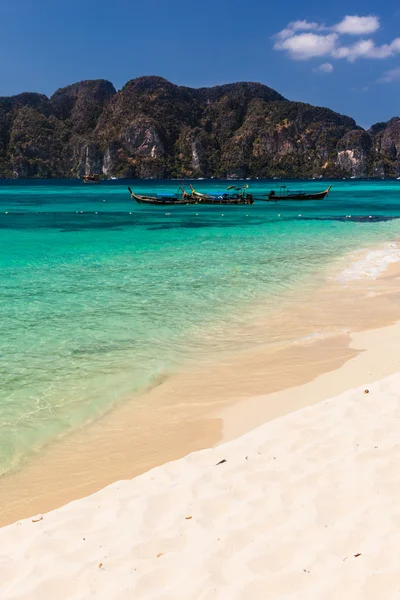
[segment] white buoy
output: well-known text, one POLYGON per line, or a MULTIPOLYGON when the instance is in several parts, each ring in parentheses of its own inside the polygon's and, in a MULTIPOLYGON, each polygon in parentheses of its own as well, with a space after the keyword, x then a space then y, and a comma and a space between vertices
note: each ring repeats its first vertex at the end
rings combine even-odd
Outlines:
POLYGON ((95 212, 95 214, 98 214, 98 212, 95 212))
POLYGON ((8 214, 8 210, 7 212, 4 213, 7 214, 8 214))
POLYGON ((224 214, 221 214, 221 216, 224 216, 224 214))
POLYGON ((369 218, 371 219, 372 217, 370 214, 369 218))

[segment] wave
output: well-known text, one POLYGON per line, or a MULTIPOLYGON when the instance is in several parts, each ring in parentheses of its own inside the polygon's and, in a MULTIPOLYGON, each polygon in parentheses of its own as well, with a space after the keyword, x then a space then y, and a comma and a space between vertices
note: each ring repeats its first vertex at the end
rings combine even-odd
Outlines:
POLYGON ((390 242, 380 249, 368 250, 364 249, 363 251, 357 253, 357 258, 353 255, 351 264, 338 275, 337 279, 344 282, 349 281, 362 279, 366 278, 375 279, 387 269, 389 265, 400 261, 400 250, 395 242, 390 242))

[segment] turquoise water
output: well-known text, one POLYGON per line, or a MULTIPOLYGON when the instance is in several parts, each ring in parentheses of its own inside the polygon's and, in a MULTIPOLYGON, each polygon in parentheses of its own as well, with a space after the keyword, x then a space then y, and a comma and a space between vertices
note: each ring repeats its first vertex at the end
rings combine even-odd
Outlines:
MULTIPOLYGON (((266 314, 302 282, 316 280, 330 262, 352 250, 397 238, 400 230, 400 182, 335 182, 330 196, 324 202, 296 204, 258 204, 242 207, 149 207, 132 203, 126 188, 129 182, 117 181, 87 187, 78 182, 0 182, 0 474, 18 466, 24 458, 58 436, 97 417, 116 403, 136 396, 186 365, 210 357, 254 343, 245 326, 260 309, 266 314)), ((130 182, 139 193, 176 191, 177 182, 130 182)), ((255 196, 277 186, 275 182, 249 182, 255 196)), ((197 190, 223 190, 226 182, 196 182, 197 190)), ((301 183, 302 188, 318 191, 328 186, 324 181, 301 183)))

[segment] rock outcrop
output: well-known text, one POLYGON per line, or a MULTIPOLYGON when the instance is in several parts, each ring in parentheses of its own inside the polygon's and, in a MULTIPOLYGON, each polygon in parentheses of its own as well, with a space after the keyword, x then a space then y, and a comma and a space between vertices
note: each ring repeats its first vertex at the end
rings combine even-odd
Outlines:
POLYGON ((375 176, 381 176, 398 177, 400 174, 400 118, 396 117, 385 123, 379 123, 374 126, 368 131, 373 141, 375 176))
POLYGON ((367 131, 357 126, 354 120, 328 109, 287 100, 269 87, 256 83, 236 83, 208 88, 193 89, 175 85, 160 77, 141 77, 128 82, 118 93, 110 82, 104 80, 84 81, 60 89, 50 98, 40 94, 28 93, 0 99, 0 177, 46 177, 63 178, 80 177, 91 172, 111 176, 143 178, 183 177, 226 177, 230 178, 283 176, 290 177, 367 177, 400 176, 400 118, 377 124, 367 131))
POLYGON ((371 149, 373 144, 371 136, 363 130, 354 130, 345 134, 341 140, 337 143, 337 150, 338 164, 343 172, 353 177, 368 177, 371 173, 371 166, 372 158, 371 149))

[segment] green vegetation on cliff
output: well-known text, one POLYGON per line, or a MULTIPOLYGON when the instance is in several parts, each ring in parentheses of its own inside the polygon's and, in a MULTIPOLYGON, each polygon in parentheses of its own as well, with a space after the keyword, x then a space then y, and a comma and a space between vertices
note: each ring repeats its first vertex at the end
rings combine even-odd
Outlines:
POLYGON ((353 119, 324 108, 287 100, 274 90, 258 83, 236 83, 207 88, 193 89, 175 85, 160 77, 142 77, 129 81, 118 93, 111 83, 105 80, 84 81, 60 89, 50 98, 40 94, 28 93, 0 99, 0 177, 79 177, 90 172, 138 178, 186 177, 265 177, 280 176, 295 177, 384 176, 398 176, 400 172, 400 119, 395 118, 387 123, 378 123, 367 132, 357 126, 353 119))

